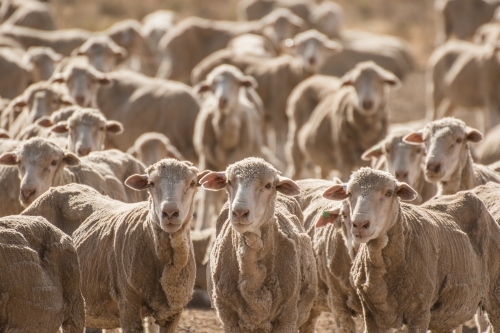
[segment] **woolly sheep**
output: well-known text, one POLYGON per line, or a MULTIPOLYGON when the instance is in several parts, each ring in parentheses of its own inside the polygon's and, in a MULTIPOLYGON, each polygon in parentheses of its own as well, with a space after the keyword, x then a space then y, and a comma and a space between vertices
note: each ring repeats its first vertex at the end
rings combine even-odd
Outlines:
POLYGON ((19 26, 42 30, 56 30, 56 25, 54 19, 47 4, 37 1, 15 1, 7 0, 2 2, 0 11, 5 14, 15 8, 11 15, 2 15, 2 22, 4 27, 19 26), (12 9, 4 7, 12 7, 12 9))
MULTIPOLYGON (((368 164, 360 158, 362 153, 386 136, 388 124, 388 113, 387 106, 389 86, 399 86, 400 82, 394 75, 372 62, 365 62, 359 64, 347 74, 341 78, 341 87, 335 94, 331 94, 318 105, 309 119, 298 134, 298 140, 301 153, 316 165, 321 171, 321 178, 325 179, 330 171, 335 169, 340 172, 340 177, 347 178, 352 170, 368 164)), ((294 165, 296 172, 300 171, 301 165, 294 165)))
POLYGON ((250 55, 259 57, 264 58, 272 58, 276 56, 276 52, 270 40, 263 36, 258 35, 248 33, 250 34, 245 34, 234 37, 229 41, 226 49, 231 50, 234 55, 250 55))
POLYGON ((164 134, 153 132, 147 132, 137 138, 133 146, 128 149, 127 152, 141 161, 147 166, 151 165, 165 158, 174 158, 180 160, 186 160, 176 147, 172 145, 169 139, 164 134))
MULTIPOLYGON (((67 133, 56 133, 50 130, 54 126, 61 121, 65 121, 77 110, 81 108, 75 104, 71 106, 65 107, 53 112, 50 116, 44 116, 40 118, 34 123, 27 126, 17 135, 17 140, 23 141, 29 139, 33 137, 52 138, 58 137, 67 138, 67 133)), ((65 140, 64 148, 66 148, 66 144, 67 140, 65 140)))
POLYGON ((78 265, 78 258, 71 238, 66 235, 41 217, 15 216, 0 218, 0 325, 3 332, 31 332, 50 333, 59 332, 59 326, 66 333, 82 333, 85 319, 84 308, 84 302, 80 289, 80 273, 78 265))
POLYGON ((164 159, 148 168, 143 175, 133 175, 126 180, 127 186, 140 191, 148 189, 150 200, 136 204, 125 204, 100 195, 96 191, 88 189, 92 194, 78 192, 74 198, 75 202, 85 202, 93 211, 73 234, 82 272, 82 291, 86 304, 86 326, 110 329, 120 327, 125 332, 142 332, 142 317, 153 316, 163 332, 174 332, 183 309, 191 298, 195 277, 195 261, 189 233, 189 226, 193 212, 193 201, 197 188, 198 179, 204 175, 188 162, 182 162, 172 159, 164 159))
POLYGON ((459 191, 472 189, 476 186, 484 184, 491 180, 500 184, 500 174, 485 166, 473 163, 469 148, 470 144, 479 142, 483 139, 483 135, 477 130, 469 127, 461 120, 453 118, 442 118, 444 119, 434 121, 425 126, 421 131, 411 133, 404 137, 403 141, 412 144, 424 144, 426 148, 425 168, 424 166, 426 180, 430 182, 437 183, 438 190, 437 195, 453 194, 459 191))
POLYGON ((449 196, 438 197, 420 206, 408 205, 399 201, 412 201, 418 195, 408 184, 399 182, 389 173, 368 168, 363 168, 353 173, 347 184, 334 185, 323 193, 325 197, 332 200, 347 200, 351 222, 351 233, 361 245, 353 263, 351 278, 361 300, 367 333, 390 329, 397 329, 406 324, 410 332, 433 330, 440 331, 451 330, 471 318, 479 307, 484 308, 489 315, 493 328, 498 327, 499 302, 493 292, 497 288, 498 272, 495 261, 497 249, 496 243, 500 233, 500 229, 481 200, 469 191, 449 196))
POLYGON ((32 74, 34 82, 49 80, 54 72, 55 66, 58 63, 63 59, 63 55, 54 52, 50 47, 31 47, 27 50, 23 60, 27 65, 32 67, 32 74))
POLYGON ((25 89, 32 83, 32 75, 30 69, 22 62, 22 56, 15 49, 5 48, 0 48, 0 71, 2 74, 3 79, 0 85, 0 95, 3 98, 13 99, 22 94, 25 89))
POLYGON ((243 0, 238 3, 238 7, 237 11, 239 19, 247 21, 258 20, 264 17, 276 9, 281 8, 281 9, 286 8, 299 17, 304 20, 307 20, 310 14, 312 3, 307 0, 243 0))
POLYGON ((193 71, 193 82, 198 82, 222 62, 236 66, 246 74, 255 78, 258 84, 257 93, 262 99, 264 105, 267 127, 271 127, 275 134, 274 145, 270 144, 281 161, 285 159, 284 148, 287 138, 288 126, 286 112, 286 105, 287 99, 293 89, 302 81, 319 71, 328 55, 338 52, 342 48, 339 44, 330 40, 324 35, 315 30, 310 30, 297 35, 292 39, 287 40, 283 45, 295 55, 284 55, 271 59, 263 59, 247 56, 224 58, 220 59, 209 57, 204 60, 193 71))
MULTIPOLYGON (((165 56, 156 76, 189 83, 191 71, 199 62, 212 53, 226 47, 231 38, 242 34, 251 33, 262 34, 270 40, 277 49, 282 41, 293 36, 302 30, 305 22, 286 9, 278 9, 258 21, 248 22, 215 21, 194 17, 183 20, 172 29, 166 33, 160 42, 159 49, 165 56)), ((198 82, 190 82, 194 84, 198 82)))
MULTIPOLYGON (((6 166, 0 165, 0 198, 3 198, 0 201, 0 217, 11 215, 17 215, 24 209, 19 200, 20 186, 18 172, 17 168, 13 168, 6 166)), ((17 140, 7 139, 0 139, 0 154, 6 153, 15 149, 21 142, 17 140)))
POLYGON ((120 62, 121 63, 127 55, 127 51, 122 47, 117 44, 107 35, 101 35, 99 36, 92 36, 83 44, 72 52, 72 55, 77 56, 83 56, 87 57, 90 64, 97 70, 105 73, 114 70, 120 62))
POLYGON ((288 98, 286 112, 288 120, 288 137, 286 147, 287 170, 286 174, 291 176, 294 179, 301 178, 300 174, 301 170, 295 170, 295 165, 302 165, 301 155, 298 144, 298 133, 302 127, 307 121, 318 104, 328 95, 336 92, 340 87, 340 80, 335 77, 316 74, 304 80, 293 89, 288 98))
POLYGON ((0 156, 0 165, 17 166, 19 171, 20 183, 19 199, 24 208, 30 205, 34 200, 53 186, 58 186, 75 182, 89 185, 105 194, 122 201, 136 202, 143 200, 143 196, 125 188, 122 183, 124 177, 132 175, 126 173, 130 167, 134 172, 138 164, 125 154, 118 151, 95 152, 81 160, 73 154, 65 151, 49 140, 41 138, 32 138, 20 144, 12 151, 4 153, 0 156))
POLYGON ((213 304, 223 325, 224 332, 296 332, 307 320, 317 292, 317 279, 316 266, 311 241, 302 227, 302 215, 296 201, 285 196, 297 195, 299 191, 298 185, 288 178, 282 177, 274 167, 260 158, 248 158, 228 166, 225 172, 210 172, 199 181, 205 189, 214 190, 227 189, 229 197, 229 212, 223 213, 229 215, 218 235, 211 253, 208 272, 209 290, 213 304))
POLYGON ((418 204, 425 202, 435 195, 436 191, 436 185, 426 181, 424 173, 425 147, 421 145, 410 144, 403 141, 404 137, 413 132, 410 128, 406 128, 390 132, 385 138, 363 153, 362 158, 364 160, 374 162, 384 160, 384 168, 380 169, 390 172, 398 181, 406 183, 418 192, 418 197, 411 203, 418 204))

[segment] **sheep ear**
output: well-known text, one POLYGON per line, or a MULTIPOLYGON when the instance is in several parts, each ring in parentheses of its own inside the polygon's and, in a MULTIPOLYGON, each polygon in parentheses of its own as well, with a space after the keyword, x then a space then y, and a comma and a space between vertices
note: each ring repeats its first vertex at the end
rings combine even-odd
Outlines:
POLYGON ((0 138, 5 139, 9 139, 10 137, 10 135, 6 132, 2 130, 0 130, 0 138))
POLYGON ((355 81, 352 75, 347 75, 341 78, 341 86, 353 86, 355 82, 355 81))
POLYGON ((64 155, 63 160, 68 166, 76 166, 80 164, 80 160, 77 156, 72 153, 68 152, 67 151, 64 155))
POLYGON ((342 45, 336 42, 329 40, 324 43, 324 45, 325 49, 332 54, 338 53, 342 51, 343 49, 342 45))
POLYGON ((142 175, 136 174, 134 174, 126 179, 124 183, 124 184, 130 188, 135 190, 140 191, 144 190, 150 187, 149 178, 147 174, 142 175))
POLYGON ((60 133, 67 133, 68 131, 69 130, 67 121, 61 121, 59 122, 51 128, 51 132, 62 134, 60 133))
POLYGON ((42 116, 42 117, 38 119, 35 123, 36 123, 36 125, 47 128, 52 126, 54 125, 49 117, 45 116, 42 116))
POLYGON ((205 189, 209 190, 216 191, 223 189, 226 185, 227 177, 225 172, 209 172, 199 180, 199 184, 205 189))
POLYGON ((482 133, 479 131, 473 128, 467 127, 467 140, 471 142, 476 143, 481 142, 483 139, 484 138, 482 133))
POLYGON ((339 178, 338 177, 334 177, 333 180, 332 180, 334 184, 343 184, 342 180, 339 178))
POLYGON ((299 185, 289 178, 281 176, 278 176, 278 181, 277 179, 276 187, 277 191, 285 195, 290 196, 295 196, 299 194, 300 194, 300 189, 299 185))
POLYGON ((337 220, 340 214, 340 208, 337 207, 332 210, 327 210, 323 211, 321 215, 315 225, 318 228, 323 227, 329 224, 333 224, 336 227, 340 227, 340 223, 337 220))
POLYGON ((378 71, 380 72, 379 74, 381 78, 384 83, 389 85, 395 88, 399 88, 401 85, 401 81, 392 73, 386 70, 382 70, 378 71))
POLYGON ((117 134, 119 134, 123 132, 123 126, 120 122, 112 120, 108 120, 107 122, 106 120, 106 132, 117 134))
POLYGON ((370 161, 373 158, 377 158, 383 155, 383 151, 381 146, 377 144, 377 145, 374 146, 370 148, 362 154, 361 158, 366 161, 370 161))
POLYGON ((62 96, 60 100, 63 105, 67 106, 71 106, 76 104, 76 102, 69 96, 62 96))
POLYGON ((197 186, 201 186, 201 182, 200 184, 201 179, 211 172, 210 170, 205 170, 203 171, 198 173, 197 176, 197 186))
POLYGON ((245 76, 241 81, 241 86, 248 87, 248 88, 252 88, 256 89, 258 86, 258 84, 254 77, 249 76, 245 76))
POLYGON ((195 94, 200 94, 206 92, 210 90, 210 85, 205 81, 201 81, 193 87, 193 90, 195 94))
POLYGON ((100 85, 106 86, 110 84, 111 82, 107 76, 101 73, 100 73, 96 75, 95 76, 95 81, 100 85))
POLYGON ((399 196, 402 201, 411 201, 415 200, 418 196, 418 193, 409 185, 403 182, 398 182, 396 191, 398 196, 399 196))
POLYGON ((343 183, 345 184, 338 184, 334 185, 328 189, 323 193, 323 197, 327 199, 336 201, 340 201, 347 198, 350 195, 348 195, 346 190, 347 188, 347 184, 343 183))
POLYGON ((22 108, 26 106, 27 104, 27 103, 24 99, 24 98, 20 97, 22 98, 16 99, 17 100, 13 103, 12 107, 15 108, 22 108))
POLYGON ((419 144, 424 143, 423 135, 423 131, 421 130, 417 132, 413 132, 407 135, 403 138, 403 142, 411 144, 419 144))
POLYGON ((62 83, 66 82, 66 79, 62 73, 56 73, 58 74, 54 74, 49 80, 50 83, 62 83))
POLYGON ((13 166, 17 165, 18 160, 16 154, 12 152, 8 153, 5 153, 0 156, 0 165, 13 166))
POLYGON ((126 153, 132 156, 137 158, 137 153, 135 149, 135 146, 133 146, 129 148, 126 153))

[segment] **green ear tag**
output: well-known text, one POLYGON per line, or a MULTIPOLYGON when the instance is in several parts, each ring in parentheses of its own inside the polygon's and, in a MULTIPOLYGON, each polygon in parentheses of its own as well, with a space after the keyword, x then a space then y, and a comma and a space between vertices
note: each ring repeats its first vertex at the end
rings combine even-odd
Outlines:
POLYGON ((331 217, 329 212, 325 211, 323 211, 322 216, 325 218, 330 218, 331 217))

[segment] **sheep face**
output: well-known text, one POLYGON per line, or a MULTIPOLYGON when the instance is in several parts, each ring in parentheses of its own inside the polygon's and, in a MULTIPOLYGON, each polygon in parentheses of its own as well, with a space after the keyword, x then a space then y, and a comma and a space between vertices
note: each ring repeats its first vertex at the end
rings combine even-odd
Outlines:
POLYGON ((197 190, 198 181, 205 173, 199 173, 197 168, 193 167, 191 163, 187 162, 183 162, 173 159, 164 159, 151 166, 146 170, 147 174, 143 175, 133 175, 126 180, 125 184, 135 190, 143 190, 148 189, 150 196, 150 215, 153 221, 157 223, 160 228, 169 233, 174 233, 190 222, 193 211, 193 203, 195 194, 197 190))
POLYGON ((65 152, 60 148, 51 142, 40 138, 33 138, 25 142, 14 151, 0 155, 0 164, 4 165, 17 166, 19 170, 19 175, 21 179, 20 192, 20 202, 25 207, 29 206, 32 202, 51 187, 57 174, 67 165, 73 166, 80 163, 79 159, 71 153, 65 152))
POLYGON ((278 192, 288 195, 296 195, 300 193, 300 189, 297 184, 288 178, 280 176, 277 170, 270 164, 259 158, 248 158, 229 166, 225 172, 211 172, 201 179, 200 182, 205 189, 212 190, 217 190, 226 189, 229 197, 230 209, 230 219, 232 226, 237 232, 242 233, 248 232, 260 235, 260 227, 274 216, 276 196, 278 192))
POLYGON ((314 73, 318 72, 322 67, 330 55, 337 53, 342 49, 341 45, 328 39, 325 35, 315 30, 309 30, 296 36, 292 39, 289 39, 284 42, 284 47, 290 49, 295 55, 297 57, 301 59, 304 67, 307 70, 314 73))
POLYGON ((45 47, 31 47, 27 52, 23 61, 33 68, 33 78, 35 82, 44 80, 48 80, 52 75, 54 71, 55 64, 62 60, 63 56, 59 54, 54 52, 51 48, 45 47))
POLYGON ((67 69, 64 74, 57 75, 50 80, 53 82, 66 83, 70 95, 76 102, 79 106, 86 107, 90 107, 97 92, 99 85, 106 84, 110 82, 104 74, 95 70, 89 66, 75 66, 67 69))
POLYGON ((388 86, 400 86, 400 81, 396 76, 380 67, 373 62, 369 61, 358 64, 355 68, 344 75, 341 80, 342 86, 351 86, 354 88, 353 101, 355 108, 359 113, 365 116, 370 116, 375 114, 387 99, 388 86))
POLYGON ((62 121, 53 126, 51 131, 57 133, 68 133, 68 150, 75 153, 80 157, 88 155, 91 151, 99 151, 104 149, 104 141, 107 133, 119 134, 123 131, 123 127, 120 122, 106 120, 102 113, 96 109, 79 109, 71 115, 67 121, 62 121))
POLYGON ((456 172, 459 165, 464 163, 469 157, 469 142, 479 142, 483 139, 483 135, 477 130, 466 126, 464 122, 460 120, 452 118, 444 118, 429 124, 421 131, 408 134, 404 139, 405 142, 416 144, 424 143, 426 148, 427 154, 425 161, 425 177, 427 181, 434 182, 449 181, 452 175, 456 172))
POLYGON ((275 10, 261 19, 264 24, 263 35, 269 39, 277 49, 279 47, 280 43, 288 38, 292 38, 300 32, 306 24, 302 19, 294 14, 289 10, 284 8, 280 8, 275 10))
POLYGON ((351 232, 357 243, 366 243, 372 239, 376 239, 384 235, 394 222, 397 216, 399 209, 399 200, 410 201, 415 199, 418 194, 408 184, 399 182, 390 174, 386 172, 367 168, 362 168, 353 173, 350 180, 347 184, 335 185, 325 191, 323 197, 333 200, 342 200, 346 199, 349 207, 349 215, 352 222, 351 227, 351 232))
POLYGON ((107 36, 97 36, 89 39, 77 50, 77 55, 85 56, 89 59, 89 63, 101 72, 109 72, 116 68, 117 64, 125 57, 127 53, 125 49, 119 46, 107 36))
POLYGON ((423 169, 425 157, 425 147, 420 144, 415 145, 404 142, 403 137, 410 133, 410 130, 404 130, 390 135, 385 139, 365 152, 362 157, 365 161, 374 158, 384 157, 387 162, 388 171, 395 176, 398 181, 406 183, 415 188, 423 169))

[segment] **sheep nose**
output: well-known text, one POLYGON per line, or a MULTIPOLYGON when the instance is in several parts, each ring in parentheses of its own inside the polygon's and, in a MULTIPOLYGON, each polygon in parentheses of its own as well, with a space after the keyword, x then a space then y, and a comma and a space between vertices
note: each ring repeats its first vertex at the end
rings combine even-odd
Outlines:
POLYGON ((439 173, 441 168, 441 163, 427 163, 426 167, 427 171, 430 171, 435 173, 439 173))
POLYGON ((353 221, 353 224, 355 228, 359 228, 368 229, 370 226, 370 221, 368 220, 362 220, 360 221, 353 221))
POLYGON ((162 210, 162 218, 166 218, 171 219, 175 217, 179 217, 179 209, 176 207, 168 207, 163 209, 162 210))
POLYGON ((224 108, 226 107, 228 102, 226 98, 220 98, 219 101, 219 108, 224 108))
POLYGON ((85 99, 83 95, 77 95, 79 96, 75 96, 75 98, 74 98, 76 102, 79 106, 84 106, 85 99))
POLYGON ((373 105, 373 101, 371 100, 364 100, 362 104, 364 109, 367 110, 368 110, 372 109, 373 105))
POLYGON ((22 190, 21 193, 24 200, 27 200, 36 193, 36 189, 28 189, 26 190, 22 190))
POLYGON ((233 209, 233 215, 239 218, 246 217, 248 217, 249 211, 249 209, 245 208, 239 208, 237 209, 233 209))
POLYGON ((308 60, 309 64, 312 66, 314 66, 316 63, 316 59, 314 57, 310 57, 308 60))
POLYGON ((89 148, 78 148, 77 152, 79 156, 85 156, 89 155, 89 154, 91 151, 91 149, 89 148))
POLYGON ((408 172, 406 171, 397 171, 396 170, 395 175, 398 180, 406 179, 408 176, 408 172))

